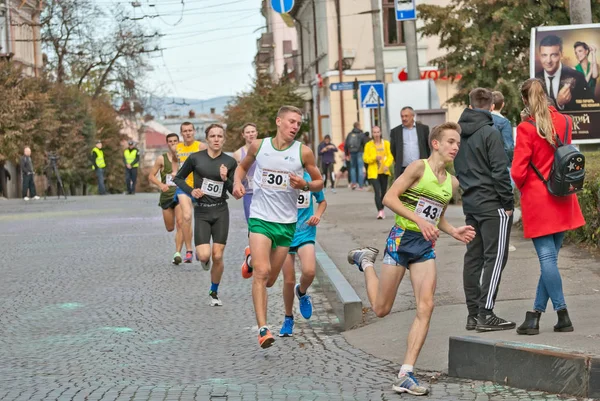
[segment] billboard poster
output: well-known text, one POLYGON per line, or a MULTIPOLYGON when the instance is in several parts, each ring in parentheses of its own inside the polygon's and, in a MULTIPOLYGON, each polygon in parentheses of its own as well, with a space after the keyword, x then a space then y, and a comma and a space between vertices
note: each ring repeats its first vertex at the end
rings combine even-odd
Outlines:
POLYGON ((571 116, 573 120, 573 143, 600 143, 600 90, 598 57, 597 53, 600 49, 600 24, 539 27, 532 29, 530 55, 530 77, 537 77, 543 82, 546 92, 560 112, 571 116))

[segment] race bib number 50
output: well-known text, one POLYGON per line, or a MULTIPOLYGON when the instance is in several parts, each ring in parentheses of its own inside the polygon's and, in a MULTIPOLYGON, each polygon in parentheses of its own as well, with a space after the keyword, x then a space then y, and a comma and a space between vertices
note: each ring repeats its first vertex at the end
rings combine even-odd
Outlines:
POLYGON ((224 182, 219 182, 204 178, 202 184, 201 189, 204 194, 215 197, 221 197, 223 192, 224 182))
POLYGON ((264 169, 262 172, 261 187, 265 189, 270 189, 276 191, 284 191, 288 189, 289 185, 289 173, 287 172, 264 169))
POLYGON ((444 208, 442 204, 429 199, 420 198, 415 209, 415 213, 420 217, 435 225, 439 222, 442 213, 444 208))
POLYGON ((297 207, 300 209, 304 209, 308 208, 310 204, 310 200, 311 192, 309 191, 301 191, 299 195, 297 203, 297 207))

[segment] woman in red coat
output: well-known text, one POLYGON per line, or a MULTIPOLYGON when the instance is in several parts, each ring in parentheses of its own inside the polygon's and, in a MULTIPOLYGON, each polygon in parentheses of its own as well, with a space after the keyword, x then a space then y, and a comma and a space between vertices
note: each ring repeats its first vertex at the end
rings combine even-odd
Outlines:
POLYGON ((558 317, 558 322, 554 327, 554 331, 559 332, 574 331, 568 314, 562 287, 562 281, 558 267, 558 254, 563 242, 565 232, 583 226, 585 222, 579 206, 577 196, 573 195, 558 197, 549 193, 544 182, 536 174, 530 163, 533 163, 545 178, 549 176, 554 157, 555 135, 564 143, 571 143, 572 122, 570 117, 560 114, 554 107, 550 106, 541 81, 537 79, 528 79, 521 87, 521 95, 526 107, 523 115, 524 119, 517 127, 517 135, 511 174, 516 186, 521 191, 521 206, 524 231, 524 237, 532 239, 540 262, 541 272, 537 288, 533 311, 527 312, 525 322, 516 330, 520 334, 539 334, 539 318, 544 311, 550 298, 558 317))

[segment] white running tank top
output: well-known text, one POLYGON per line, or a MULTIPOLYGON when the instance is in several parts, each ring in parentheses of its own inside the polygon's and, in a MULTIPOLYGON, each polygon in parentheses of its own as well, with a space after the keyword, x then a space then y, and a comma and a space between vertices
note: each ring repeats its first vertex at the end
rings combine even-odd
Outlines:
POLYGON ((295 140, 286 150, 278 150, 273 147, 271 138, 264 138, 256 155, 256 166, 253 177, 253 195, 249 218, 256 218, 264 221, 288 224, 297 222, 297 202, 300 190, 292 188, 289 181, 289 173, 303 177, 303 163, 301 158, 302 144, 295 140))

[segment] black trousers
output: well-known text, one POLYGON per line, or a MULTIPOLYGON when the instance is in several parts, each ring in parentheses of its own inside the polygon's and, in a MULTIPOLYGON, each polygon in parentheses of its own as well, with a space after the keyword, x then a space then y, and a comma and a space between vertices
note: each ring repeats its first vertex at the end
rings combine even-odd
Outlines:
POLYGON ((136 183, 137 177, 137 173, 138 167, 134 167, 130 169, 126 169, 125 176, 127 191, 127 193, 131 194, 135 193, 136 183))
POLYGON ((376 206, 378 211, 384 210, 383 200, 388 188, 388 175, 384 174, 378 174, 378 177, 375 179, 370 179, 368 180, 374 190, 374 197, 376 206))
POLYGON ((324 177, 324 184, 323 189, 325 189, 327 185, 328 180, 331 180, 331 188, 335 188, 335 183, 333 173, 333 163, 322 163, 322 173, 324 177))
POLYGON ((28 190, 29 192, 29 197, 32 198, 36 196, 36 191, 34 181, 34 174, 30 174, 25 173, 23 174, 22 191, 22 197, 24 198, 28 196, 28 190))
POLYGON ((487 212, 466 215, 466 224, 474 227, 476 232, 474 240, 467 245, 467 250, 464 258, 463 281, 465 296, 469 315, 475 315, 493 310, 503 270, 507 262, 509 242, 513 217, 507 215, 503 208, 487 212))

